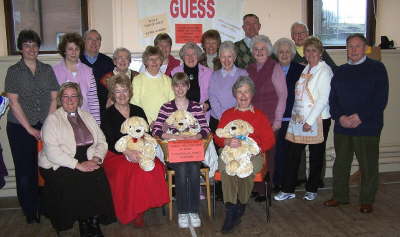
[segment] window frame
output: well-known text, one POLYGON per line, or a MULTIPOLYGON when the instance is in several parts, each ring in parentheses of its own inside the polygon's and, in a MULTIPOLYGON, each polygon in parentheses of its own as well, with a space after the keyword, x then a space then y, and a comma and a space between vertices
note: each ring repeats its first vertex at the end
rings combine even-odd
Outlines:
MULTIPOLYGON (((5 21, 6 29, 7 45, 7 49, 8 55, 20 55, 19 51, 15 42, 14 25, 13 15, 12 0, 4 0, 5 21)), ((88 29, 88 0, 81 0, 81 20, 82 32, 86 32, 88 29)), ((41 50, 40 49, 39 54, 56 54, 59 52, 56 50, 41 50)), ((41 38, 42 38, 42 32, 37 32, 41 38)), ((43 26, 42 21, 40 26, 41 30, 43 26)), ((39 5, 41 5, 41 0, 39 0, 39 5)))
MULTIPOLYGON (((368 45, 373 46, 375 45, 376 23, 377 1, 379 0, 365 0, 367 1, 367 5, 366 24, 367 24, 366 29, 366 37, 368 44, 368 45)), ((315 0, 307 0, 307 24, 309 31, 309 35, 313 35, 313 1, 315 0)), ((324 46, 324 48, 331 49, 342 49, 346 48, 346 44, 342 46, 324 46)))

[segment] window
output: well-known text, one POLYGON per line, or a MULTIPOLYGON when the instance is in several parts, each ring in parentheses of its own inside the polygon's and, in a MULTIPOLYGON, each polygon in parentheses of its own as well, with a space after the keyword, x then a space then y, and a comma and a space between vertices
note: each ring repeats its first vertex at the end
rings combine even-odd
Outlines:
POLYGON ((76 32, 81 34, 87 30, 87 0, 9 0, 4 1, 6 20, 8 50, 9 54, 18 54, 17 42, 17 38, 20 31, 24 29, 31 29, 37 32, 41 38, 42 42, 40 50, 41 52, 50 53, 55 53, 60 39, 63 34, 69 32, 76 32))
POLYGON ((308 0, 308 22, 310 33, 320 38, 325 47, 343 47, 346 43, 346 39, 350 34, 357 33, 361 33, 365 35, 372 46, 375 40, 375 12, 376 0, 308 0))

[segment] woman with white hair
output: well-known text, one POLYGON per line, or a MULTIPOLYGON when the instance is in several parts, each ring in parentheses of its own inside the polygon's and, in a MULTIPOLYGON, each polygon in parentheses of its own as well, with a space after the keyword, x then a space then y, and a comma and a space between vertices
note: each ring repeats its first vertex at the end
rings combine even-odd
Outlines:
MULTIPOLYGON (((206 67, 200 64, 199 61, 201 58, 203 53, 201 49, 197 44, 192 42, 187 42, 180 50, 179 55, 182 60, 185 63, 173 69, 171 73, 172 77, 176 72, 182 72, 186 73, 189 79, 190 85, 189 89, 187 93, 187 99, 200 103, 202 107, 204 112, 209 111, 210 107, 209 100, 208 102, 209 97, 208 93, 209 83, 213 70, 206 67)), ((206 114, 207 120, 209 117, 209 113, 206 114)))
MULTIPOLYGON (((130 80, 132 82, 133 78, 139 74, 138 72, 133 70, 129 69, 129 66, 131 62, 131 53, 127 48, 121 47, 115 50, 113 54, 113 61, 115 66, 112 72, 107 73, 100 79, 100 83, 103 85, 107 88, 108 82, 109 79, 114 76, 118 74, 126 75, 130 80)), ((111 106, 114 102, 108 98, 106 106, 107 108, 111 106)))
MULTIPOLYGON (((254 95, 253 104, 267 115, 269 121, 271 121, 274 132, 276 132, 280 129, 283 115, 285 109, 287 96, 287 92, 285 76, 279 64, 269 56, 272 54, 272 47, 270 39, 264 35, 258 35, 253 38, 252 45, 252 52, 253 56, 256 60, 256 63, 251 64, 247 67, 247 71, 250 77, 254 82, 258 92, 254 95)), ((265 185, 261 184, 257 184, 254 191, 260 195, 255 201, 265 201, 265 185)), ((273 176, 273 159, 269 159, 270 174, 273 176)), ((274 157, 274 150, 269 152, 269 157, 274 157)))
POLYGON ((274 188, 275 191, 280 191, 282 186, 283 178, 284 163, 286 159, 288 145, 285 137, 288 126, 291 116, 295 95, 295 86, 305 66, 298 63, 293 60, 296 54, 296 48, 294 42, 287 38, 279 38, 273 46, 273 53, 277 59, 280 66, 286 78, 287 94, 286 106, 284 114, 282 120, 281 127, 277 135, 276 146, 274 174, 273 178, 274 188))
POLYGON ((209 99, 211 106, 210 128, 214 133, 222 114, 224 111, 232 107, 236 104, 236 100, 232 94, 232 86, 240 76, 247 76, 248 74, 244 69, 238 68, 234 65, 237 55, 235 49, 234 43, 231 41, 224 41, 220 46, 219 52, 219 56, 222 66, 221 70, 214 71, 211 77, 208 91, 209 99))

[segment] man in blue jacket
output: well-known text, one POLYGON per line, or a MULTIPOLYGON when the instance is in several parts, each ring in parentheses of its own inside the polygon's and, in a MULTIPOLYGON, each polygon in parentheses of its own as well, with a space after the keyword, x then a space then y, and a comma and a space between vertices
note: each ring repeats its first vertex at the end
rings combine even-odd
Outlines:
POLYGON ((337 206, 341 204, 345 204, 349 202, 349 178, 354 152, 358 160, 361 172, 360 209, 361 213, 369 213, 373 211, 373 204, 378 187, 379 167, 379 143, 381 131, 383 127, 383 115, 388 99, 388 76, 384 65, 380 62, 366 57, 365 52, 367 48, 367 41, 363 34, 353 34, 346 39, 348 63, 340 66, 336 71, 331 83, 330 106, 331 117, 335 120, 334 133, 334 142, 336 157, 333 169, 333 195, 332 199, 325 202, 324 206, 337 206))

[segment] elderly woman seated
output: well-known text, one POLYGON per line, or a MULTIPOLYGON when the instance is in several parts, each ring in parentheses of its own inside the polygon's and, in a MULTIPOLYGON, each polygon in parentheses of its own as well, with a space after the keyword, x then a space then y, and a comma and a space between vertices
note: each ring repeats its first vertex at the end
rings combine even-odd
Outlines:
MULTIPOLYGON (((257 144, 261 152, 265 152, 273 146, 275 142, 275 138, 269 121, 263 112, 252 105, 252 98, 256 92, 254 83, 248 76, 241 76, 235 83, 232 88, 232 92, 237 102, 236 106, 227 110, 223 113, 217 128, 223 128, 229 123, 234 120, 242 120, 250 124, 253 128, 254 132, 249 134, 249 137, 253 139, 257 144)), ((225 170, 225 164, 219 158, 219 169, 221 172, 221 176, 223 195, 226 211, 224 223, 221 232, 226 233, 231 232, 235 226, 239 224, 240 220, 244 213, 246 205, 250 197, 254 184, 253 179, 255 174, 260 171, 264 163, 263 157, 260 153, 250 158, 253 165, 253 172, 250 176, 243 178, 228 175, 225 170)), ((228 146, 234 148, 238 148, 241 144, 240 138, 224 138, 216 136, 215 139, 216 144, 221 147, 228 146)))
MULTIPOLYGON (((200 104, 194 101, 187 99, 186 94, 189 90, 190 84, 188 77, 185 73, 179 72, 174 75, 172 81, 172 87, 175 94, 175 99, 162 105, 156 121, 153 128, 153 135, 168 140, 172 139, 179 140, 197 140, 206 138, 210 132, 204 113, 200 104), (163 129, 167 126, 165 123, 172 113, 178 110, 183 110, 189 112, 197 121, 200 127, 199 132, 195 135, 184 135, 169 133, 163 129)), ((176 172, 175 176, 176 198, 178 213, 178 223, 180 228, 189 228, 189 220, 192 227, 198 227, 202 224, 199 215, 199 211, 200 197, 199 193, 200 189, 200 168, 201 162, 181 162, 179 163, 171 163, 167 165, 176 172)))
POLYGON ((150 171, 145 171, 141 169, 138 163, 138 158, 142 155, 137 151, 131 150, 127 150, 122 153, 116 151, 115 145, 120 138, 125 135, 120 132, 121 126, 125 120, 133 116, 140 117, 147 121, 143 108, 128 103, 132 95, 132 90, 130 80, 126 75, 118 74, 110 79, 108 85, 109 93, 109 97, 113 104, 106 110, 105 117, 102 127, 109 145, 109 149, 104 162, 104 168, 111 187, 116 216, 122 224, 126 224, 132 221, 133 225, 137 227, 145 226, 143 216, 148 209, 161 206, 169 202, 168 192, 165 178, 164 165, 159 159, 155 159, 155 167, 150 171))
POLYGON ((72 228, 75 221, 79 221, 79 225, 81 236, 103 236, 99 226, 99 222, 106 224, 114 220, 114 213, 110 189, 101 164, 107 151, 107 143, 103 134, 92 115, 79 108, 82 104, 82 96, 78 83, 68 82, 62 85, 57 96, 58 109, 47 117, 42 129, 42 138, 45 146, 39 157, 40 171, 46 182, 44 189, 44 200, 46 213, 57 232, 72 228))

